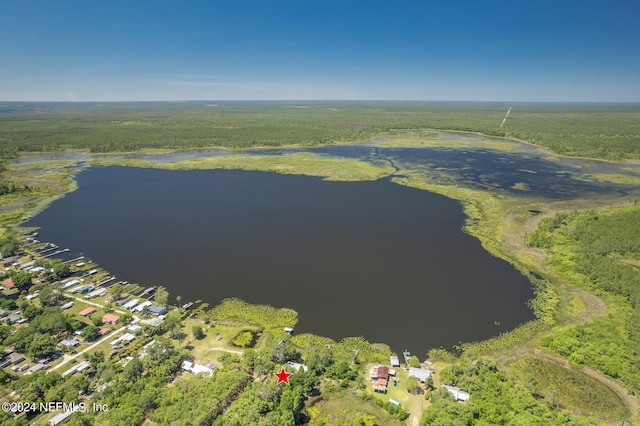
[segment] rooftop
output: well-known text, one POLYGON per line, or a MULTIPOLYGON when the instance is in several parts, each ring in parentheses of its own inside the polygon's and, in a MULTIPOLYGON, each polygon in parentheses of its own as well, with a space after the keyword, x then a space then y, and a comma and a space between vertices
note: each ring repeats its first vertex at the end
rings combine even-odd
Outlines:
POLYGON ((79 312, 78 315, 82 316, 86 316, 91 314, 97 311, 96 308, 92 307, 89 307, 79 312))

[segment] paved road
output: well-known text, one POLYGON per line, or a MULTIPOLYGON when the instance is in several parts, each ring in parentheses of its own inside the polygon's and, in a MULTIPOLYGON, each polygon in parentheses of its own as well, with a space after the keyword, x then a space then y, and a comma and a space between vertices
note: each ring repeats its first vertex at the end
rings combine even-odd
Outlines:
MULTIPOLYGON (((116 335, 127 329, 131 324, 127 324, 112 332, 102 338, 97 340, 96 342, 79 352, 73 355, 65 354, 63 358, 62 362, 47 371, 54 371, 59 369, 70 361, 87 352, 91 350, 100 344, 112 338, 116 335)), ((88 304, 102 308, 104 308, 104 306, 97 303, 93 302, 65 293, 65 296, 70 297, 88 304)), ((134 315, 132 323, 134 324, 138 322, 140 318, 134 315)), ((122 314, 126 314, 127 312, 117 309, 113 309, 114 311, 122 314)))

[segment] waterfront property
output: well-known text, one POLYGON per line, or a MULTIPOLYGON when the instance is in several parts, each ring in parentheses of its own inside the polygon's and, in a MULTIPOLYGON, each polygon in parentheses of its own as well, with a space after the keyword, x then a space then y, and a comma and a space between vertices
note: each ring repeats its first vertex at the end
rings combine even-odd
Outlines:
POLYGON ((390 363, 391 367, 400 367, 400 363, 398 357, 394 355, 392 356, 390 356, 390 363))
POLYGON ((421 383, 425 383, 429 378, 432 374, 431 371, 420 368, 410 367, 408 373, 408 377, 416 377, 421 383))
POLYGON ((389 367, 379 365, 372 367, 370 374, 370 378, 373 388, 374 392, 386 393, 388 384, 389 374, 389 367))
POLYGON ((151 305, 147 307, 147 311, 151 314, 157 316, 162 315, 166 315, 167 311, 167 307, 162 306, 151 305))

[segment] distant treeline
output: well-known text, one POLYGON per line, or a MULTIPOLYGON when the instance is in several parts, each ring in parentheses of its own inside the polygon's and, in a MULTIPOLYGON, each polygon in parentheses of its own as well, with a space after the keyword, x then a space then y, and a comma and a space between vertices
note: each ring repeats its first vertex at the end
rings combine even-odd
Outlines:
POLYGON ((431 128, 447 130, 480 132, 488 135, 519 138, 548 147, 561 154, 615 159, 640 158, 640 104, 515 104, 503 128, 499 126, 511 104, 501 103, 432 102, 210 102, 152 103, 37 103, 9 104, 0 113, 0 158, 15 158, 20 152, 57 151, 68 149, 87 149, 94 152, 134 151, 149 148, 193 148, 209 146, 243 148, 299 144, 310 146, 343 141, 356 141, 400 131, 431 128))

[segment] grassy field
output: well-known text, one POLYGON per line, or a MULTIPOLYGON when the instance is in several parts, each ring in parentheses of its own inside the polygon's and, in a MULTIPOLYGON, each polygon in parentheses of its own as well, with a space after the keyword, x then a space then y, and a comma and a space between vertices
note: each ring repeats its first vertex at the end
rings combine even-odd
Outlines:
POLYGON ((365 402, 356 395, 349 391, 339 391, 330 393, 323 393, 322 397, 317 398, 311 401, 308 405, 307 411, 311 417, 310 426, 317 425, 367 424, 378 425, 399 426, 405 423, 395 419, 382 408, 371 402, 365 402))
POLYGON ((391 167, 376 166, 365 162, 354 159, 327 157, 306 153, 297 153, 292 155, 274 156, 232 156, 204 158, 193 160, 187 160, 172 164, 138 160, 101 159, 91 163, 98 165, 121 165, 179 170, 212 169, 236 169, 273 172, 284 174, 295 174, 322 177, 326 180, 337 181, 360 181, 375 180, 394 172, 391 167))
POLYGON ((399 147, 420 148, 424 147, 441 148, 470 149, 485 149, 506 152, 525 152, 528 150, 520 143, 504 139, 476 139, 466 138, 454 139, 434 137, 426 137, 392 136, 387 140, 375 144, 378 146, 387 147, 399 147))
POLYGON ((562 365, 553 361, 535 357, 525 356, 509 365, 509 369, 523 382, 527 384, 533 392, 546 400, 577 413, 598 418, 606 422, 616 421, 621 411, 625 409, 624 403, 614 391, 597 380, 576 370, 569 365, 562 365))

